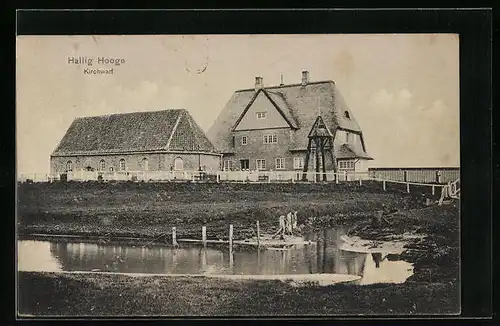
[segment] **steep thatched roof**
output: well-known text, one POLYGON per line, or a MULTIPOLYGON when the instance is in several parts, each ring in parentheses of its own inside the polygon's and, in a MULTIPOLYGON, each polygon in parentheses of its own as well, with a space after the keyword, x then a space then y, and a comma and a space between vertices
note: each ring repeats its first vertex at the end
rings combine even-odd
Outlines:
MULTIPOLYGON (((308 141, 308 135, 319 114, 330 131, 334 133, 338 128, 363 135, 361 129, 333 81, 320 81, 318 82, 310 82, 306 85, 296 84, 268 87, 262 89, 282 111, 287 120, 291 120, 290 127, 295 130, 294 141, 289 150, 306 150, 308 141)), ((208 132, 207 135, 217 149, 222 152, 229 153, 233 151, 232 144, 231 129, 247 107, 256 96, 255 88, 235 91, 230 99, 208 132)), ((364 146, 355 152, 361 152, 367 157, 364 146)))
POLYGON ((200 152, 215 153, 216 149, 208 139, 202 130, 185 109, 172 109, 168 110, 130 113, 78 118, 74 120, 61 141, 51 156, 127 153, 131 152, 160 151, 193 152, 200 152))

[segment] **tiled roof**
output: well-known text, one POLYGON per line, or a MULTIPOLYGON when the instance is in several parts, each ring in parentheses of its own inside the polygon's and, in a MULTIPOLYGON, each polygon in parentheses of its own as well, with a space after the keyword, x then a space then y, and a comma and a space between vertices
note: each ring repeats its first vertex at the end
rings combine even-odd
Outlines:
POLYGON ((170 110, 139 112, 79 118, 74 120, 61 141, 52 154, 54 156, 67 155, 102 154, 151 151, 189 151, 216 153, 216 149, 190 115, 186 109, 172 109, 170 110))
MULTIPOLYGON (((298 84, 268 87, 264 88, 266 92, 299 129, 295 131, 294 142, 289 149, 296 150, 306 150, 308 141, 308 135, 319 113, 328 128, 332 132, 339 128, 361 134, 361 129, 333 81, 321 81, 319 82, 311 82, 306 85, 298 84)), ((232 152, 231 131, 232 127, 254 96, 255 89, 236 90, 208 132, 207 135, 217 149, 225 153, 232 152)))

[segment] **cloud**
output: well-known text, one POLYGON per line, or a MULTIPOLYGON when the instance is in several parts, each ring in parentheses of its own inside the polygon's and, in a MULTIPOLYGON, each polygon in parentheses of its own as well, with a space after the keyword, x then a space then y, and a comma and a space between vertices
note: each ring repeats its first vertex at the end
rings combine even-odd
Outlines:
POLYGON ((368 105, 369 110, 364 117, 368 123, 362 125, 370 154, 375 158, 375 165, 382 166, 418 166, 441 165, 459 165, 459 133, 458 110, 450 109, 442 99, 437 99, 427 105, 419 103, 408 89, 402 89, 392 93, 386 89, 381 89, 371 95, 368 105))

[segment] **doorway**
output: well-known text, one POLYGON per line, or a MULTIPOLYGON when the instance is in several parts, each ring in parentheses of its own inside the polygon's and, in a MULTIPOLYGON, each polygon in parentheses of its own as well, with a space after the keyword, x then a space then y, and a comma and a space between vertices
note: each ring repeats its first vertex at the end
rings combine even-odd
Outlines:
POLYGON ((249 159, 241 159, 240 162, 240 166, 241 170, 248 170, 249 168, 249 159))

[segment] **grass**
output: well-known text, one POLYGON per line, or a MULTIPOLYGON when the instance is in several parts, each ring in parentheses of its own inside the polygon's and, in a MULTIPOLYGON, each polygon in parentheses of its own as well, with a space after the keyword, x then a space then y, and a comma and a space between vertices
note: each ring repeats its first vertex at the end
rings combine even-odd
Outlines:
POLYGON ((458 314, 458 288, 456 283, 408 283, 397 285, 382 284, 361 286, 345 284, 326 286, 309 285, 302 287, 295 287, 282 281, 221 280, 199 277, 182 277, 176 278, 156 276, 146 277, 134 277, 119 275, 97 275, 36 273, 21 272, 19 276, 20 290, 19 297, 20 314, 70 316, 151 316, 155 315, 220 316, 263 316, 332 315, 369 314, 374 315, 409 314, 458 314))
POLYGON ((346 184, 195 184, 187 183, 131 183, 63 182, 40 184, 20 184, 18 188, 18 230, 20 234, 39 233, 83 235, 100 235, 108 233, 115 235, 156 238, 165 232, 169 233, 172 227, 176 225, 178 236, 200 236, 201 225, 206 225, 208 238, 227 238, 228 224, 234 224, 235 238, 245 238, 255 226, 255 222, 259 219, 262 230, 272 232, 278 225, 278 216, 296 210, 298 214, 299 224, 304 224, 309 218, 325 216, 338 220, 356 217, 365 217, 382 208, 383 204, 389 207, 418 207, 414 197, 392 192, 383 192, 378 183, 366 183, 361 187, 357 182, 346 184))
POLYGON ((363 286, 343 284, 322 287, 311 284, 304 287, 297 287, 278 281, 237 281, 192 277, 175 278, 163 277, 150 277, 136 278, 120 275, 100 275, 33 273, 19 272, 19 313, 36 315, 86 315, 90 316, 109 315, 282 315, 395 314, 450 314, 459 312, 459 203, 425 207, 425 198, 431 196, 422 189, 407 195, 405 186, 384 192, 378 182, 339 184, 247 184, 115 183, 70 183, 20 184, 18 190, 18 229, 22 235, 36 232, 43 233, 89 235, 101 235, 109 232, 115 235, 155 237, 177 225, 179 236, 201 237, 201 225, 206 225, 209 238, 226 238, 228 224, 235 224, 235 238, 243 238, 250 233, 257 219, 263 231, 275 231, 278 216, 293 210, 298 210, 299 224, 306 228, 323 228, 331 225, 346 224, 350 226, 350 233, 369 239, 379 240, 409 232, 428 235, 423 239, 414 239, 401 257, 414 264, 415 272, 404 284, 380 284, 363 286), (378 209, 393 213, 385 216, 389 224, 373 225, 371 218, 378 209))

